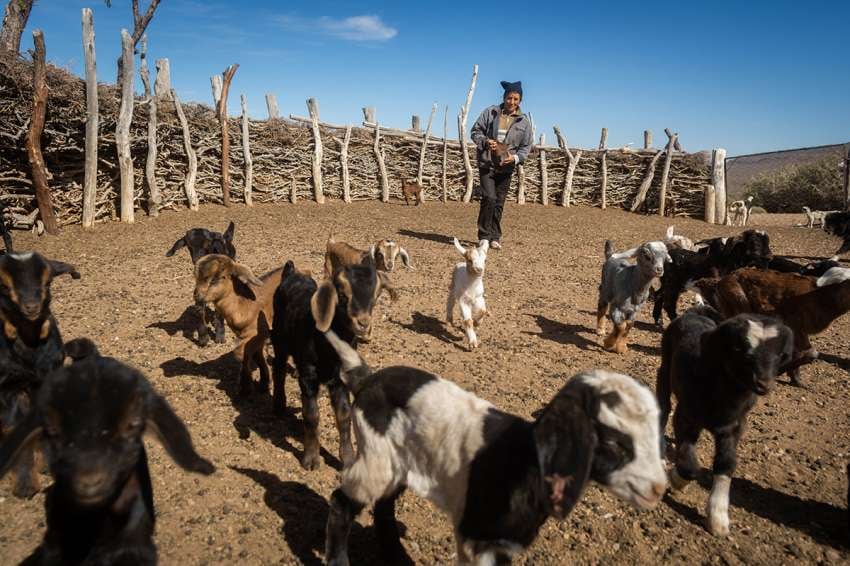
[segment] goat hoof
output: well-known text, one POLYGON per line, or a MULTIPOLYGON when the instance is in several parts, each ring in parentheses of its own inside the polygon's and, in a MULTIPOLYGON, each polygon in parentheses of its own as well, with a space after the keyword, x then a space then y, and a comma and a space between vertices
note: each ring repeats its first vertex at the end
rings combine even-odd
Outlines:
POLYGON ((14 487, 12 492, 15 497, 19 499, 30 499, 37 494, 39 490, 36 486, 32 484, 27 482, 27 483, 16 484, 14 487))
POLYGON ((320 463, 318 454, 305 454, 302 458, 300 463, 304 469, 309 470, 318 470, 320 463))
POLYGON ((674 467, 669 473, 669 477, 671 488, 675 491, 681 491, 685 489, 690 483, 690 481, 680 476, 674 467))
POLYGON ((718 514, 714 516, 709 516, 708 523, 709 530, 714 536, 723 537, 728 536, 730 533, 729 519, 727 515, 718 514))
POLYGON ((218 336, 218 334, 215 338, 214 342, 218 344, 222 344, 226 343, 226 338, 224 335, 218 336))
POLYGON ((208 345, 209 341, 209 336, 205 334, 202 334, 198 336, 198 345, 201 347, 205 347, 208 345))

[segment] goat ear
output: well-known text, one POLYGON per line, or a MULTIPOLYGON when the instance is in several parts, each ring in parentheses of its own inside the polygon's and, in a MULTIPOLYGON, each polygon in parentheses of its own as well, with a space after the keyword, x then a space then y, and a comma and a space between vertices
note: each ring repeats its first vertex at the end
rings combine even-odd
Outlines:
POLYGON ((316 324, 317 329, 322 332, 329 330, 332 322, 338 301, 336 287, 331 279, 325 279, 319 286, 311 298, 311 311, 316 324))
POLYGON ((223 238, 228 242, 230 242, 233 240, 235 229, 235 224, 232 220, 223 234, 223 238))
POLYGON ((415 269, 411 265, 409 255, 407 251, 403 248, 399 247, 399 255, 401 258, 402 264, 408 269, 415 269))
POLYGON ((377 248, 378 247, 374 244, 370 246, 369 253, 368 255, 374 260, 376 259, 377 248))
POLYGON ((673 237, 674 231, 674 225, 672 225, 668 227, 666 233, 666 237, 667 239, 671 239, 673 237))
POLYGON ((263 286, 263 281, 257 278, 248 267, 238 263, 234 263, 232 271, 232 275, 246 285, 263 286))
POLYGON ((376 297, 379 296, 381 292, 386 291, 389 295, 392 302, 398 301, 399 295, 387 274, 383 272, 377 272, 378 284, 378 288, 376 293, 376 297))
POLYGON ((171 248, 165 254, 166 257, 171 257, 179 250, 186 246, 187 244, 185 236, 176 241, 171 248))
POLYGON ((460 243, 456 237, 454 237, 453 242, 454 245, 457 250, 462 256, 466 256, 466 251, 460 243))
POLYGON ((4 476, 14 464, 19 454, 27 448, 41 436, 42 430, 42 425, 36 411, 32 410, 22 422, 15 427, 0 446, 0 479, 4 476))
POLYGON ((215 468, 210 462, 199 455, 194 449, 189 432, 185 425, 168 404, 159 394, 151 393, 147 425, 156 435, 172 459, 180 466, 186 470, 208 475, 214 472, 215 468))
POLYGON ((51 260, 47 260, 51 270, 50 278, 52 279, 63 274, 70 274, 73 279, 80 279, 81 277, 80 273, 76 270, 75 266, 71 264, 59 261, 51 260))
POLYGON ((63 348, 65 356, 70 357, 74 362, 90 356, 99 356, 99 352, 96 346, 92 340, 83 337, 73 339, 63 345, 63 348))

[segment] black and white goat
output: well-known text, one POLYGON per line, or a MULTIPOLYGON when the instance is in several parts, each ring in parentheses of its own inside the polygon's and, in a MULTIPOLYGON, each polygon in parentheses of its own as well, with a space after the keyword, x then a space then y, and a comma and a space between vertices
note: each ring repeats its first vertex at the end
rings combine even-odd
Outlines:
POLYGON ((721 315, 709 307, 701 307, 687 312, 673 321, 664 332, 662 339, 662 358, 657 380, 657 396, 661 412, 661 432, 665 430, 671 408, 671 395, 676 396, 677 404, 673 419, 675 446, 675 467, 671 474, 671 485, 678 490, 699 476, 700 468, 695 447, 701 432, 706 429, 714 438, 713 484, 707 510, 709 530, 715 535, 724 536, 729 533, 729 490, 737 459, 737 446, 743 432, 747 415, 758 399, 773 388, 777 375, 792 358, 793 332, 777 319, 761 315, 748 314, 738 315, 723 321, 721 315))
POLYGON ((657 404, 650 391, 628 376, 600 370, 581 373, 569 380, 533 422, 498 410, 490 403, 433 374, 410 367, 390 367, 373 373, 354 349, 330 331, 325 334, 342 361, 342 378, 354 394, 354 428, 358 444, 357 459, 342 472, 341 487, 332 494, 326 536, 326 562, 335 565, 348 564, 347 541, 352 521, 363 507, 374 504, 375 527, 383 555, 393 564, 403 553, 393 507, 397 498, 407 487, 433 503, 448 515, 454 528, 459 563, 493 564, 497 558, 507 558, 529 546, 548 517, 565 518, 580 499, 586 485, 591 478, 622 499, 647 510, 656 506, 666 489, 667 480, 661 459, 657 404))
POLYGON ((54 482, 45 500, 47 531, 41 544, 27 562, 31 564, 156 564, 156 550, 152 538, 155 520, 152 487, 142 437, 146 430, 155 433, 176 463, 189 471, 210 475, 215 467, 195 452, 188 430, 164 399, 153 390, 141 373, 116 360, 100 356, 87 339, 69 342, 71 355, 80 359, 53 372, 38 391, 34 408, 0 445, 0 477, 8 471, 16 456, 37 441, 42 442, 54 482))
POLYGON ((274 295, 274 310, 271 338, 275 354, 272 369, 273 387, 273 405, 276 412, 282 412, 286 405, 284 386, 288 356, 292 356, 297 370, 305 429, 302 467, 315 470, 319 464, 319 443, 318 436, 319 414, 317 398, 321 384, 326 385, 332 404, 340 437, 338 458, 347 465, 355 458, 350 436, 350 402, 348 392, 339 378, 340 362, 336 353, 320 331, 332 328, 348 343, 354 345, 359 341, 369 341, 372 328, 372 311, 381 292, 386 289, 394 300, 396 294, 385 273, 377 271, 370 255, 360 263, 339 268, 319 285, 308 275, 299 272, 292 261, 288 261, 283 268, 280 284, 274 295))
MULTIPOLYGON (((234 260, 236 259, 236 251, 233 241, 235 224, 231 221, 224 233, 217 232, 202 228, 193 228, 187 231, 185 235, 176 241, 166 253, 166 257, 171 257, 179 250, 186 247, 194 266, 203 256, 215 254, 224 255, 234 260)), ((196 306, 199 315, 198 340, 199 345, 206 346, 209 341, 209 331, 207 327, 207 318, 206 305, 200 304, 196 306)), ((212 312, 212 318, 215 334, 214 341, 221 344, 225 342, 225 322, 223 316, 216 312, 212 312)))

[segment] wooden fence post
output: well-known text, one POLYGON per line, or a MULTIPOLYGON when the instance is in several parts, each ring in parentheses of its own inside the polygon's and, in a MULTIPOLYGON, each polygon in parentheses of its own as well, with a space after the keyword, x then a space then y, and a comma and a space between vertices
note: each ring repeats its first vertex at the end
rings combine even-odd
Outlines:
POLYGON ((347 124, 345 132, 344 139, 338 143, 340 143, 340 152, 341 170, 343 189, 343 201, 348 204, 352 201, 350 193, 350 182, 348 162, 348 149, 352 132, 352 126, 347 124))
POLYGON ((713 225, 715 221, 715 189, 713 185, 707 184, 704 188, 704 221, 713 225))
POLYGON ((216 110, 218 109, 220 98, 221 100, 222 86, 222 79, 221 75, 214 75, 210 77, 211 83, 211 88, 214 102, 214 106, 216 110))
POLYGON ((268 116, 269 120, 275 120, 279 118, 279 110, 278 103, 276 97, 273 93, 267 93, 265 96, 267 106, 268 116))
POLYGON ((563 207, 570 207, 570 201, 575 170, 582 153, 581 150, 577 150, 575 156, 570 150, 567 141, 565 137, 558 126, 554 126, 553 129, 557 139, 560 148, 564 151, 567 162, 567 168, 563 190, 561 203, 563 207))
MULTIPOLYGON (((673 153, 678 136, 678 134, 673 134, 669 138, 667 146, 665 160, 661 180, 659 200, 659 210, 658 214, 663 217, 665 215, 666 201, 666 192, 669 175, 670 165, 671 167, 673 153)), ((665 133, 668 131, 665 128, 665 133)))
POLYGON ((148 208, 150 216, 155 217, 159 216, 159 209, 161 205, 162 199, 156 179, 157 139, 156 135, 157 125, 157 98, 154 94, 151 86, 147 58, 147 35, 145 33, 141 40, 140 63, 140 75, 143 83, 146 101, 148 105, 147 154, 145 166, 145 177, 149 192, 148 208))
POLYGON ((522 205, 526 204, 525 189, 525 183, 526 179, 525 170, 524 166, 521 164, 517 166, 518 191, 517 192, 517 204, 522 205))
POLYGON ((319 124, 319 111, 318 104, 315 98, 308 98, 307 103, 309 114, 312 124, 312 130, 314 141, 314 149, 312 159, 312 175, 314 190, 314 197, 317 203, 322 204, 325 202, 323 191, 322 169, 323 149, 319 124))
POLYGON ((712 183, 715 189, 715 224, 725 224, 727 211, 726 208, 727 196, 726 191, 725 170, 726 150, 722 148, 713 149, 712 166, 712 183))
POLYGON ((607 156, 608 150, 603 148, 601 155, 601 208, 606 210, 607 206, 607 181, 608 177, 607 164, 607 156))
POLYGON ((241 120, 242 134, 243 162, 244 170, 244 196, 246 205, 253 206, 252 195, 253 171, 253 161, 250 149, 249 130, 249 121, 246 96, 242 93, 241 98, 242 122, 241 120))
POLYGON ((545 134, 541 132, 539 139, 539 157, 541 173, 541 201, 544 206, 548 206, 548 173, 546 151, 542 148, 545 144, 545 134))
POLYGON ((224 206, 229 207, 231 203, 230 200, 230 173, 229 169, 230 157, 229 153, 230 147, 227 107, 228 93, 233 77, 239 66, 238 64, 232 64, 223 72, 220 92, 217 104, 217 112, 221 129, 221 169, 220 180, 222 192, 222 198, 224 206))
POLYGON ((444 125, 442 165, 442 200, 445 204, 447 201, 447 164, 448 134, 447 130, 448 118, 447 119, 448 111, 448 105, 446 105, 444 112, 444 125))
POLYGON ((93 227, 96 214, 96 206, 98 151, 98 134, 99 110, 96 70, 96 63, 93 16, 90 8, 84 8, 82 12, 83 46, 85 61, 86 95, 86 130, 82 220, 83 228, 88 229, 93 227))
POLYGON ((291 204, 296 204, 297 202, 296 183, 294 175, 290 175, 290 200, 291 204))
POLYGON ((158 100, 167 100, 172 99, 171 94, 170 63, 168 58, 162 58, 155 61, 156 76, 154 86, 154 93, 158 100))
POLYGON ((630 212, 635 212, 645 200, 655 174, 658 161, 664 152, 664 150, 659 150, 651 160, 637 194, 630 208, 630 212))
POLYGON ((648 129, 644 131, 644 149, 650 149, 652 146, 652 131, 648 129))
POLYGON ((459 138, 466 175, 466 190, 463 197, 463 202, 466 203, 470 202, 472 195, 474 179, 473 169, 470 161, 469 150, 467 143, 466 133, 468 114, 477 80, 478 72, 478 66, 476 63, 473 68, 473 73, 470 86, 468 90, 465 102, 461 110, 459 133, 459 138))
POLYGON ((850 142, 844 146, 845 154, 843 164, 843 186, 845 202, 845 210, 850 210, 850 142))
POLYGON ((607 139, 608 131, 607 127, 603 127, 601 131, 601 135, 599 144, 598 149, 601 150, 605 149, 607 145, 607 139))
POLYGON ((187 201, 190 210, 197 211, 199 208, 199 201, 195 187, 198 166, 197 159, 197 155, 191 144, 191 137, 188 122, 176 91, 172 89, 171 96, 174 101, 175 106, 175 110, 182 128, 183 134, 184 149, 186 153, 188 161, 188 169, 184 179, 184 184, 187 201))
MULTIPOLYGON (((674 146, 673 146, 676 152, 677 151, 682 152, 683 151, 682 147, 678 138, 678 133, 675 133, 676 139, 674 142, 674 146)), ((665 128, 664 131, 668 138, 672 137, 674 135, 670 130, 669 128, 665 128)))
POLYGON ((389 187, 385 162, 384 157, 384 153, 380 146, 380 128, 379 124, 375 123, 375 128, 374 151, 379 170, 379 178, 381 190, 381 198, 382 202, 389 202, 389 187))
POLYGON ((376 117, 375 119, 376 111, 374 107, 363 107, 362 109, 364 116, 364 121, 368 123, 376 123, 376 117))
MULTIPOLYGON (((425 157, 428 141, 430 137, 433 119, 437 110, 437 104, 434 103, 429 117, 421 148, 420 155, 417 178, 417 181, 421 186, 425 161, 425 157)), ((420 198, 424 199, 424 189, 420 198)))
POLYGON ((416 133, 422 132, 421 131, 421 121, 420 116, 416 115, 412 115, 411 120, 411 130, 416 133))
POLYGON ((122 47, 121 101, 115 136, 120 170, 120 216, 122 222, 134 223, 134 181, 133 164, 130 145, 130 127, 132 119, 134 101, 133 90, 134 75, 133 68, 133 45, 131 37, 126 29, 121 29, 122 47))

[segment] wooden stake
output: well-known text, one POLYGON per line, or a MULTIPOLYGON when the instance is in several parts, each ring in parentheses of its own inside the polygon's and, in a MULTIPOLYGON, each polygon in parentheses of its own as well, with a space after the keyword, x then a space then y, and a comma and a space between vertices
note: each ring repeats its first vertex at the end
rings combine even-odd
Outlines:
POLYGON ((319 111, 318 104, 315 98, 309 98, 307 103, 309 114, 312 124, 312 130, 314 142, 314 149, 312 159, 312 175, 314 190, 314 197, 317 203, 322 204, 325 202, 323 191, 322 170, 323 148, 319 123, 319 111))
POLYGON ((278 103, 276 97, 273 93, 267 93, 265 96, 267 106, 268 116, 269 120, 275 120, 279 118, 279 112, 278 103))
POLYGON ((601 208, 606 210, 607 206, 607 180, 608 176, 607 167, 607 150, 603 150, 601 156, 601 208))
POLYGON ((246 96, 242 93, 241 98, 242 119, 241 123, 242 129, 242 142, 243 156, 244 178, 244 196, 246 205, 253 206, 252 195, 253 171, 253 162, 250 149, 249 130, 249 121, 246 96))
MULTIPOLYGON (((678 134, 673 134, 669 139, 666 150, 665 162, 662 172, 659 200, 659 210, 658 214, 663 217, 665 215, 666 201, 666 193, 670 167, 672 161, 672 157, 678 134)), ((665 128, 665 133, 668 131, 665 128)))
POLYGON ((343 198, 344 202, 349 203, 352 201, 350 193, 350 182, 348 162, 348 150, 352 132, 352 126, 348 125, 346 128, 344 138, 340 143, 340 152, 341 170, 343 189, 343 198))
MULTIPOLYGON (((419 167, 418 165, 417 183, 422 184, 423 171, 424 171, 425 158, 428 141, 430 137, 433 119, 437 110, 437 104, 434 103, 429 117, 420 152, 419 167)), ((424 201, 424 190, 420 198, 424 201)))
POLYGON ((127 29, 122 29, 121 34, 122 44, 121 101, 115 136, 120 170, 120 216, 122 222, 134 223, 134 174, 130 143, 131 143, 130 128, 132 118, 134 101, 133 90, 134 75, 133 68, 133 43, 127 29))
POLYGON ((419 133, 421 130, 421 121, 419 116, 417 115, 412 115, 411 122, 411 130, 414 132, 419 133))
POLYGON ((148 149, 145 167, 145 177, 149 192, 148 208, 150 216, 157 218, 162 199, 156 179, 157 140, 156 136, 157 124, 157 98, 152 92, 147 60, 147 36, 143 35, 141 42, 140 63, 140 73, 149 110, 147 136, 148 149))
POLYGON ((601 135, 599 144, 598 149, 601 150, 605 149, 607 145, 607 141, 608 129, 604 126, 601 131, 601 135))
POLYGON ((385 162, 384 153, 380 146, 380 127, 377 123, 375 129, 374 151, 379 170, 379 178, 381 190, 381 198, 382 202, 389 202, 389 187, 385 162))
POLYGON ((648 167, 643 180, 640 186, 637 194, 630 208, 630 212, 635 212, 643 203, 645 200, 655 174, 657 163, 663 153, 664 155, 664 150, 659 150, 652 159, 648 167))
POLYGON ((544 206, 548 206, 548 175, 546 151, 541 148, 545 145, 545 134, 541 132, 539 140, 539 153, 541 180, 541 201, 544 206))
POLYGON ((648 129, 644 131, 644 149, 650 149, 652 146, 652 131, 648 129))
POLYGON ((526 201, 525 192, 525 184, 526 179, 525 170, 524 166, 521 164, 517 166, 518 189, 517 194, 517 203, 520 205, 524 205, 526 201))
POLYGON ((375 117, 376 111, 374 107, 363 107, 362 109, 364 116, 364 121, 370 123, 375 123, 376 121, 375 117))
POLYGON ((91 9, 85 7, 82 11, 83 47, 85 62, 86 94, 86 110, 87 114, 86 125, 85 158, 82 213, 82 226, 87 230, 94 226, 96 210, 98 142, 99 105, 98 98, 93 17, 91 9))
POLYGON ((461 110, 460 124, 459 129, 459 137, 466 176, 466 190, 463 199, 464 204, 470 202, 473 190, 474 176, 469 154, 469 148, 467 144, 467 133, 466 133, 468 114, 477 80, 478 72, 478 64, 473 66, 473 73, 470 86, 468 90, 465 102, 461 110))
POLYGON ((45 47, 43 32, 37 28, 33 33, 34 48, 33 59, 33 101, 32 116, 26 140, 26 146, 31 172, 32 180, 41 219, 48 233, 54 235, 59 235, 59 227, 53 209, 46 168, 41 147, 41 137, 44 128, 48 93, 48 87, 46 81, 45 47))
POLYGON ((231 64, 223 73, 220 95, 217 105, 217 110, 219 121, 221 128, 221 171, 220 178, 223 203, 226 207, 230 207, 230 173, 229 169, 230 155, 229 156, 230 147, 229 130, 227 118, 227 103, 229 90, 233 77, 239 66, 238 64, 231 64))
POLYGON ((572 189, 572 184, 575 170, 579 159, 581 155, 581 150, 577 151, 575 157, 570 150, 566 139, 558 126, 554 126, 553 129, 557 139, 559 147, 564 151, 568 166, 563 189, 561 204, 565 207, 570 207, 570 200, 572 189))
POLYGON ((843 163, 843 186, 845 202, 845 210, 850 210, 850 143, 845 145, 845 157, 843 163))
MULTIPOLYGON (((678 138, 678 133, 674 133, 677 137, 676 141, 674 143, 674 149, 677 151, 681 152, 683 151, 682 147, 678 138)), ((674 134, 671 132, 669 128, 665 128, 664 131, 666 135, 667 135, 669 139, 674 134)))
POLYGON ((297 200, 296 183, 294 175, 290 175, 290 200, 291 204, 296 204, 297 200))
POLYGON ((448 159, 447 155, 448 143, 448 132, 447 128, 448 120, 448 105, 446 105, 444 112, 444 127, 443 144, 442 167, 442 200, 445 204, 448 200, 447 173, 447 165, 448 159))
POLYGON ((712 183, 715 189, 715 223, 722 225, 726 223, 727 208, 727 200, 725 174, 725 170, 726 150, 722 148, 713 149, 712 166, 712 183))
POLYGON ((168 58, 162 58, 155 61, 156 77, 154 87, 154 94, 158 100, 171 100, 171 94, 170 63, 168 58))
POLYGON ((214 106, 216 109, 218 108, 223 86, 222 79, 221 75, 215 75, 210 78, 211 84, 212 95, 213 95, 214 106))
POLYGON ((197 155, 192 146, 190 132, 187 119, 179 99, 175 90, 171 89, 171 96, 174 101, 176 112, 183 131, 183 135, 184 149, 186 153, 188 161, 188 169, 184 179, 185 192, 190 210, 197 211, 199 208, 199 201, 195 187, 198 166, 197 155))
POLYGON ((704 219, 706 223, 714 224, 716 212, 715 211, 715 189, 713 185, 707 184, 704 189, 705 206, 704 211, 704 219))

